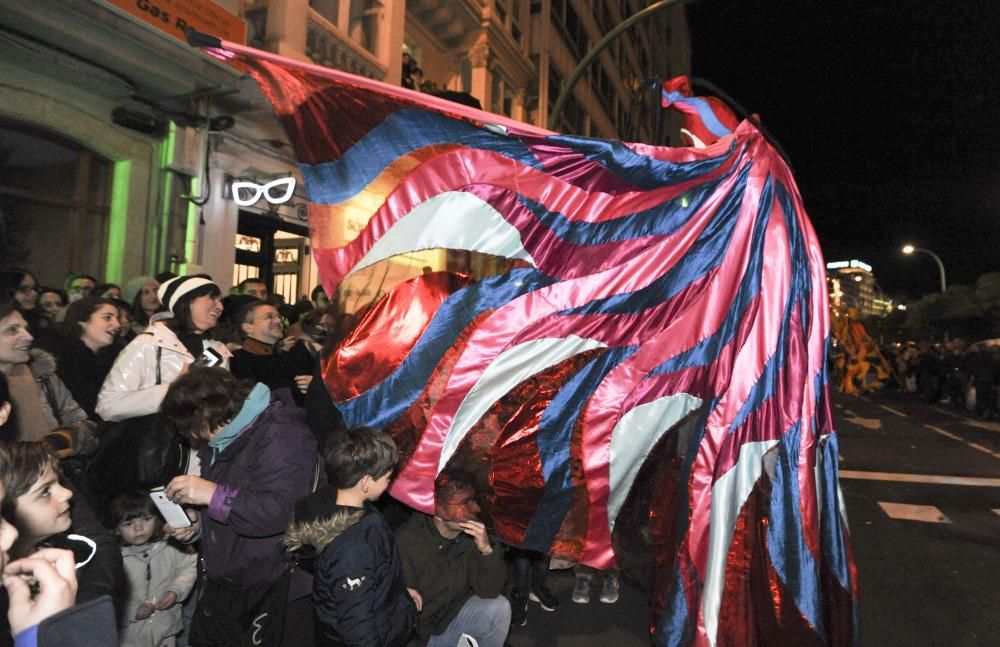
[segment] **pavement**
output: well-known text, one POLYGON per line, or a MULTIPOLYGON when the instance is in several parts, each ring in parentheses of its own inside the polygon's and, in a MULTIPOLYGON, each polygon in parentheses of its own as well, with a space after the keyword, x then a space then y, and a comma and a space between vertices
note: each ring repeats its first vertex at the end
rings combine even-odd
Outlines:
POLYGON ((978 420, 942 404, 928 405, 907 394, 889 391, 860 397, 833 395, 841 455, 841 480, 861 587, 861 647, 995 647, 1000 644, 1000 529, 1000 424, 978 420))
POLYGON ((614 604, 604 604, 599 601, 600 579, 595 577, 590 603, 585 605, 572 603, 571 596, 575 581, 572 570, 550 571, 546 584, 559 600, 559 606, 554 612, 546 612, 537 603, 529 602, 527 626, 512 629, 507 639, 512 647, 636 647, 649 645, 647 600, 646 593, 623 576, 619 600, 614 604))

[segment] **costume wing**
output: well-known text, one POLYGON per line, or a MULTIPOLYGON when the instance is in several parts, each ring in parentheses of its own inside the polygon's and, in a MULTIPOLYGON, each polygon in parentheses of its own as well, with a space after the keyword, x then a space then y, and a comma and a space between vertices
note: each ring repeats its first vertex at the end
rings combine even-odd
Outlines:
POLYGON ((398 254, 432 248, 476 251, 518 260, 519 268, 476 282, 433 273, 402 284, 369 312, 351 341, 327 362, 325 378, 348 423, 385 426, 398 440, 405 458, 390 492, 416 509, 433 512, 433 480, 451 464, 475 465, 493 487, 492 518, 503 540, 602 568, 617 564, 612 536, 644 547, 653 575, 653 637, 658 644, 850 644, 855 641, 857 584, 838 484, 837 443, 829 408, 825 360, 829 327, 823 258, 788 167, 758 131, 746 121, 704 149, 658 147, 555 134, 426 96, 224 43, 238 66, 253 73, 289 134, 307 185, 313 250, 328 293, 348 274, 398 254), (338 237, 348 217, 365 224, 345 245, 338 237))

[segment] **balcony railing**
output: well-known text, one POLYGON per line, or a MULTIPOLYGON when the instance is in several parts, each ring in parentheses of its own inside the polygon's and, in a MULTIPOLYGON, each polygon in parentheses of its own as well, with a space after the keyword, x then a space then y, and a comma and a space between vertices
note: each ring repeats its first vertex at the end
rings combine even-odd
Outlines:
POLYGON ((352 40, 335 25, 311 8, 307 26, 307 33, 305 54, 315 63, 374 79, 385 80, 388 69, 370 53, 352 40))

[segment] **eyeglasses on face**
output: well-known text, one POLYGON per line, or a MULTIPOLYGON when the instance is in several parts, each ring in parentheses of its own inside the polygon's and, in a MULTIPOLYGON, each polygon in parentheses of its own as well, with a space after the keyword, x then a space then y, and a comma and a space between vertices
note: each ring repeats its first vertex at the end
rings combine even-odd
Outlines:
POLYGON ((39 293, 41 289, 34 285, 19 285, 17 288, 17 292, 25 294, 32 292, 39 293))

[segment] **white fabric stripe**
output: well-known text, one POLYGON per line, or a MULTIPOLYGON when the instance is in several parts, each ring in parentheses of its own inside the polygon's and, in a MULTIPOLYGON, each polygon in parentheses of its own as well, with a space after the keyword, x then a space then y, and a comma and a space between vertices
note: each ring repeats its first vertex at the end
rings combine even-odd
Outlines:
POLYGON ((525 260, 535 266, 534 260, 521 243, 520 232, 512 226, 490 205, 471 193, 454 191, 440 193, 420 204, 396 222, 387 233, 378 239, 366 255, 351 270, 358 270, 390 257, 416 250, 438 248, 463 249, 525 260))
POLYGON ((770 440, 757 442, 749 442, 742 445, 737 463, 716 482, 712 489, 710 532, 708 555, 702 602, 702 608, 707 640, 712 647, 716 644, 719 612, 724 585, 725 565, 735 523, 749 494, 763 470, 763 455, 780 441, 770 440))
POLYGON ((607 347, 603 342, 570 335, 564 338, 544 338, 524 343, 504 351, 490 363, 458 408, 443 444, 438 469, 439 474, 468 431, 493 404, 520 382, 568 358, 589 350, 607 347))
POLYGON ((610 491, 607 507, 609 528, 613 530, 616 518, 646 457, 665 432, 702 404, 701 399, 686 393, 681 393, 663 397, 651 402, 639 405, 626 412, 615 426, 611 436, 610 451, 610 491))

